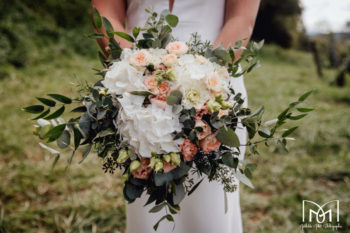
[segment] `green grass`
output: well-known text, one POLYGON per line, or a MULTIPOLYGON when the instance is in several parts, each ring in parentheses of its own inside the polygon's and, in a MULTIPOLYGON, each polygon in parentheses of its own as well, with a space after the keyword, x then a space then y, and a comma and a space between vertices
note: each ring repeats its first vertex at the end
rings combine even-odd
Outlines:
MULTIPOLYGON (((18 70, 6 66, 7 78, 0 79, 0 178, 0 232, 123 232, 125 225, 125 211, 119 176, 103 173, 100 162, 92 153, 83 163, 79 164, 79 153, 75 158, 72 165, 66 169, 68 154, 64 154, 55 169, 51 170, 53 157, 38 147, 38 140, 31 135, 33 129, 29 114, 20 111, 21 107, 35 103, 34 97, 54 92, 74 94, 76 79, 92 81, 96 79, 91 68, 99 66, 97 59, 74 57, 58 57, 52 61, 18 70)), ((328 83, 336 76, 334 71, 326 69, 324 81, 317 78, 311 55, 302 52, 282 50, 272 46, 267 46, 262 53, 262 67, 245 77, 249 96, 249 105, 254 108, 264 104, 267 112, 265 119, 271 119, 289 103, 308 90, 315 89, 315 94, 306 102, 317 109, 301 122, 301 127, 294 134, 297 140, 289 144, 290 153, 286 154, 271 148, 262 150, 261 156, 249 158, 260 163, 254 175, 255 190, 244 186, 241 190, 242 209, 245 232, 277 232, 300 232, 299 225, 301 221, 301 200, 306 199, 315 201, 321 204, 334 199, 340 199, 341 224, 344 232, 350 231, 350 152, 350 86, 343 88, 330 87, 328 83)))

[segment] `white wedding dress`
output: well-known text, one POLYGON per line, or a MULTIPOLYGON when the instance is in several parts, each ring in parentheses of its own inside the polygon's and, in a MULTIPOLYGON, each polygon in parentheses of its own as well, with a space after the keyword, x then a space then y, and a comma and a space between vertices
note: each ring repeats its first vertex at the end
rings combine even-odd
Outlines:
MULTIPOLYGON (((165 220, 160 223, 157 233, 242 233, 242 226, 241 213, 239 199, 239 189, 233 193, 227 193, 228 207, 227 213, 225 214, 224 192, 222 186, 216 182, 210 182, 206 178, 194 193, 184 199, 180 205, 181 211, 174 216, 176 225, 173 232, 173 224, 165 220)), ((191 33, 198 32, 202 40, 209 40, 214 43, 223 25, 224 16, 225 0, 175 0, 173 7, 172 12, 179 17, 179 23, 172 33, 177 40, 188 41, 191 33)), ((126 209, 127 215, 126 233, 154 233, 153 226, 165 213, 165 210, 155 214, 148 212, 153 204, 143 207, 147 200, 145 193, 141 198, 137 199, 134 203, 128 204, 126 209)), ((144 11, 151 5, 155 11, 160 12, 165 9, 169 9, 169 2, 166 0, 127 0, 127 25, 129 30, 136 26, 143 26, 149 14, 144 11)), ((231 84, 235 91, 241 93, 245 99, 245 104, 247 107, 247 96, 243 81, 243 76, 238 78, 231 78, 231 84)), ((242 145, 246 143, 246 132, 242 129, 237 132, 242 145)), ((241 148, 241 157, 243 158, 245 149, 241 148)))

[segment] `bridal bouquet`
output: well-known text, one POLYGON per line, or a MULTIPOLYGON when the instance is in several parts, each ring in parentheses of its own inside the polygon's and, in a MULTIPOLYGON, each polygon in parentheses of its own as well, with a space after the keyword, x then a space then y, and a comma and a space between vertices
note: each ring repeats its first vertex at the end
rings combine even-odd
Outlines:
MULTIPOLYGON (((82 147, 82 158, 85 159, 92 148, 103 162, 103 170, 112 173, 117 169, 121 171, 124 182, 123 195, 128 202, 132 202, 146 192, 148 199, 146 205, 156 203, 150 212, 157 212, 166 207, 167 213, 155 226, 156 230, 160 221, 164 219, 174 221, 172 214, 180 210, 180 203, 186 195, 190 195, 201 183, 194 183, 193 174, 221 182, 226 193, 236 191, 235 178, 252 187, 250 180, 256 165, 247 161, 239 161, 240 146, 247 146, 250 154, 258 154, 257 144, 274 142, 285 148, 289 136, 297 127, 286 130, 278 130, 289 120, 299 120, 313 109, 295 107, 306 99, 310 92, 306 93, 288 107, 274 120, 262 123, 263 107, 252 113, 250 109, 243 107, 244 100, 241 94, 235 92, 230 80, 252 70, 258 66, 258 52, 263 44, 254 42, 245 48, 238 42, 232 47, 225 49, 221 46, 214 49, 208 42, 202 42, 195 33, 189 42, 177 41, 171 36, 172 28, 176 26, 178 18, 166 10, 159 15, 153 11, 143 28, 133 28, 132 35, 114 31, 109 21, 94 9, 94 24, 97 29, 101 29, 103 24, 109 38, 108 57, 100 53, 100 57, 104 68, 97 73, 103 77, 92 86, 86 85, 82 87, 78 98, 71 98, 58 94, 49 94, 49 98, 37 98, 43 105, 35 105, 24 108, 27 112, 38 114, 35 134, 48 143, 56 141, 59 148, 72 148, 72 153, 68 161, 71 162, 77 150, 82 147), (79 104, 72 111, 76 116, 67 121, 60 118, 69 104, 79 104), (239 128, 245 128, 248 132, 248 143, 242 145, 235 131, 239 128), (115 34, 133 43, 131 48, 121 49, 114 38, 115 34), (235 50, 245 50, 239 59, 235 58, 235 50), (301 113, 295 115, 294 110, 301 113), (51 113, 55 107, 59 108, 51 113)), ((41 146, 56 155, 55 164, 61 155, 58 151, 42 143, 41 146)), ((91 37, 102 38, 105 34, 95 33, 91 37)))

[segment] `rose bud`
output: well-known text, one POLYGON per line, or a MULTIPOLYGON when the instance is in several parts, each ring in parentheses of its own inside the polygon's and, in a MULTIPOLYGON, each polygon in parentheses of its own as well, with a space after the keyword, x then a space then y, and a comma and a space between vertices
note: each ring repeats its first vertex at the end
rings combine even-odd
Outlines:
POLYGON ((156 162, 155 165, 154 171, 157 172, 158 172, 163 169, 163 162, 161 162, 160 160, 156 162))
POLYGON ((179 166, 181 162, 181 158, 179 153, 172 152, 171 154, 170 152, 171 159, 171 163, 175 165, 179 166))
POLYGON ((163 160, 168 163, 171 161, 171 157, 170 154, 164 154, 163 156, 163 160))
POLYGON ((130 172, 134 172, 135 171, 141 167, 141 165, 140 161, 136 160, 135 160, 131 162, 130 167, 130 172))
POLYGON ((125 149, 121 149, 118 154, 117 163, 123 163, 129 158, 131 153, 130 151, 125 149))
POLYGON ((129 173, 126 173, 122 175, 122 182, 126 182, 129 178, 129 173))
POLYGON ((229 109, 233 108, 234 104, 227 101, 223 101, 221 105, 223 110, 229 109))
POLYGON ((213 100, 209 100, 211 101, 208 101, 207 106, 208 110, 212 113, 219 111, 221 109, 221 105, 217 102, 213 100))

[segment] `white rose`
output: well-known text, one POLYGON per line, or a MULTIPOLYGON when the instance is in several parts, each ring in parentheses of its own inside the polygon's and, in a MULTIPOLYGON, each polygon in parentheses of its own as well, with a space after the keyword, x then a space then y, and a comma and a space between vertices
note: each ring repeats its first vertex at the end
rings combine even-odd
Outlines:
POLYGON ((173 42, 169 43, 166 47, 166 49, 169 53, 174 54, 179 56, 183 54, 187 53, 188 49, 188 47, 184 42, 178 41, 173 42))
POLYGON ((206 64, 207 63, 207 59, 204 57, 200 55, 195 55, 195 58, 196 62, 200 63, 201 64, 206 64))
POLYGON ((169 54, 165 56, 162 61, 165 66, 170 67, 171 67, 178 63, 178 60, 176 55, 174 54, 169 54))

